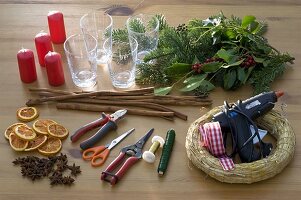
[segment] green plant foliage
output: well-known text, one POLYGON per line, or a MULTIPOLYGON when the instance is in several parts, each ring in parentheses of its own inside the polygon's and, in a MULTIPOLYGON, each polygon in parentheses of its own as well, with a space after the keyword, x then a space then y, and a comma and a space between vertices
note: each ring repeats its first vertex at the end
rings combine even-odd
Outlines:
MULTIPOLYGON (((137 82, 143 84, 150 84, 160 87, 156 90, 159 95, 168 94, 177 84, 181 92, 194 92, 200 95, 207 94, 217 86, 222 87, 227 90, 232 90, 237 88, 242 85, 249 83, 254 87, 254 93, 258 93, 269 90, 270 84, 285 71, 286 63, 293 63, 294 58, 287 53, 283 54, 271 46, 263 35, 267 30, 267 24, 257 20, 255 16, 246 16, 241 19, 235 16, 225 17, 223 13, 219 13, 204 20, 200 19, 192 19, 186 24, 181 24, 176 27, 169 26, 166 21, 163 15, 155 15, 160 24, 159 28, 160 32, 158 48, 146 56, 143 63, 137 66, 138 70, 138 75, 137 82)), ((123 30, 117 30, 113 32, 113 39, 124 39, 128 33, 123 30)), ((133 22, 132 26, 138 29, 143 30, 139 22, 133 22)))

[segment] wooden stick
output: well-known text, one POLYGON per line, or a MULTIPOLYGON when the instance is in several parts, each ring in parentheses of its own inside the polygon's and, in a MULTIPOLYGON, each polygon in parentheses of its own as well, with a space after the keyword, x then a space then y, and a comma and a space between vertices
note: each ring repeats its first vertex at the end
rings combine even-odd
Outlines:
MULTIPOLYGON (((97 100, 106 100, 110 101, 112 105, 117 105, 117 102, 123 101, 132 102, 136 102, 140 103, 144 102, 145 104, 150 103, 162 106, 165 105, 172 105, 189 106, 193 105, 194 106, 207 106, 212 104, 212 100, 199 99, 202 101, 184 100, 175 100, 169 99, 171 100, 165 99, 156 99, 155 100, 153 96, 147 96, 141 95, 143 96, 118 96, 118 98, 117 98, 113 96, 95 96, 89 97, 89 98, 97 100), (146 97, 145 99, 143 98, 146 97)), ((59 95, 47 92, 38 92, 38 94, 44 97, 50 97, 57 96, 59 95)), ((31 106, 36 105, 37 102, 30 100, 26 105, 31 106)), ((177 113, 174 109, 173 111, 178 117, 182 119, 186 118, 183 116, 179 116, 182 114, 176 114, 177 113)), ((97 104, 95 100, 95 102, 87 102, 85 99, 83 102, 89 103, 93 103, 97 104)), ((77 100, 76 100, 72 102, 77 102, 77 100)), ((166 108, 168 107, 163 106, 166 108)), ((63 101, 65 100, 60 100, 63 101)))
POLYGON ((42 92, 38 92, 36 93, 40 96, 39 97, 43 98, 44 97, 48 97, 59 96, 62 94, 48 92, 44 92, 40 91, 42 92))
POLYGON ((132 100, 132 102, 144 102, 155 103, 163 105, 171 105, 188 106, 207 106, 212 105, 212 102, 210 101, 205 101, 203 102, 199 101, 183 100, 184 101, 176 100, 170 100, 150 99, 147 99, 143 100, 132 100))
MULTIPOLYGON (((123 100, 115 101, 103 100, 86 98, 78 99, 69 100, 66 102, 81 103, 96 104, 115 105, 131 106, 147 108, 158 110, 158 111, 173 112, 175 116, 181 119, 186 121, 187 119, 187 115, 184 114, 162 105, 152 103, 142 102, 133 102, 130 100, 123 100)), ((65 102, 67 101, 62 101, 65 102)))
MULTIPOLYGON (((133 90, 130 90, 122 91, 123 93, 126 92, 130 93, 143 92, 150 92, 150 94, 141 95, 141 96, 125 95, 119 98, 128 99, 136 99, 134 100, 141 99, 164 99, 183 100, 188 100, 206 102, 210 102, 213 100, 203 98, 198 96, 182 96, 168 95, 164 96, 156 95, 153 94, 153 87, 148 87, 150 88, 145 88, 133 90)), ((39 92, 41 93, 39 94, 44 94, 40 92, 45 92, 60 94, 81 94, 85 93, 89 94, 92 92, 72 92, 60 90, 51 89, 47 88, 30 88, 29 90, 32 91, 39 92)), ((103 96, 99 96, 95 98, 103 99, 107 99, 107 100, 112 97, 103 96)), ((91 95, 91 98, 93 98, 93 95, 91 95)), ((44 95, 47 96, 52 96, 50 95, 44 95)), ((108 91, 103 91, 104 92, 108 92, 108 91)), ((119 93, 121 92, 117 92, 115 93, 119 93)), ((112 92, 113 91, 109 91, 110 92, 112 92)))
MULTIPOLYGON (((121 92, 133 94, 134 93, 139 95, 142 94, 146 94, 144 95, 150 94, 154 94, 154 87, 149 87, 145 88, 135 89, 129 90, 115 91, 111 91, 114 92, 118 93, 121 92)), ((83 91, 79 92, 73 92, 78 94, 85 93, 90 93, 86 91, 83 91)), ((103 91, 106 92, 108 91, 103 91)))
POLYGON ((130 95, 134 96, 137 95, 142 95, 147 94, 150 92, 151 88, 145 88, 147 89, 132 90, 131 92, 127 91, 118 92, 114 91, 100 91, 85 93, 73 94, 68 94, 59 96, 47 97, 36 99, 31 99, 25 104, 28 106, 32 106, 46 102, 51 101, 59 101, 63 100, 80 98, 94 96, 99 96, 97 95, 104 96, 117 96, 130 95))
MULTIPOLYGON (((206 102, 212 102, 212 100, 211 99, 193 98, 183 98, 171 96, 164 98, 160 97, 162 96, 150 95, 143 95, 139 96, 118 96, 118 99, 131 100, 142 100, 146 99, 169 100, 175 100, 184 101, 188 100, 189 101, 206 102)), ((112 99, 112 96, 97 96, 93 97, 89 97, 91 98, 107 100, 112 99)))
POLYGON ((170 118, 174 116, 174 113, 172 112, 166 112, 152 111, 136 109, 130 109, 122 107, 114 106, 104 106, 87 104, 79 103, 57 103, 56 107, 59 109, 81 110, 84 111, 103 112, 114 112, 121 109, 127 109, 128 112, 127 113, 129 114, 146 116, 163 117, 168 117, 170 118))
POLYGON ((59 90, 52 89, 48 88, 29 88, 29 91, 38 92, 44 92, 53 93, 65 95, 70 94, 75 94, 75 93, 67 91, 59 90))
MULTIPOLYGON (((98 91, 100 92, 104 92, 121 93, 132 93, 130 94, 136 93, 140 95, 141 94, 153 94, 154 92, 154 87, 146 87, 148 88, 135 89, 131 90, 117 91, 98 91)), ((48 88, 29 88, 29 91, 42 92, 49 92, 63 94, 77 94, 90 93, 94 93, 92 92, 87 92, 83 91, 77 92, 73 92, 61 90, 57 90, 48 88)))

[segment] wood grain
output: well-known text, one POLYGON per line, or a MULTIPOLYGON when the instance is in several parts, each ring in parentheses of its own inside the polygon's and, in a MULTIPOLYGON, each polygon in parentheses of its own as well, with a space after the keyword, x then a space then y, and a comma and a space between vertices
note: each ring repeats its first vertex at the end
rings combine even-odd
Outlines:
MULTIPOLYGON (((210 178, 193 166, 187 159, 185 147, 185 140, 188 127, 192 122, 210 109, 193 106, 189 107, 176 107, 179 111, 188 115, 188 122, 178 119, 173 122, 158 118, 146 118, 138 116, 128 116, 120 122, 118 130, 108 135, 98 144, 105 144, 113 138, 129 129, 135 127, 136 131, 113 150, 104 167, 92 168, 88 162, 84 162, 79 156, 79 143, 71 144, 69 139, 64 140, 62 152, 67 154, 71 161, 82 167, 82 175, 78 176, 74 185, 70 187, 51 187, 47 179, 35 182, 22 178, 18 167, 13 166, 12 161, 19 156, 29 155, 29 153, 17 153, 12 151, 4 137, 0 137, 0 199, 22 200, 60 199, 148 199, 299 199, 301 194, 301 133, 301 79, 301 59, 300 46, 301 24, 301 2, 297 0, 275 0, 251 1, 231 0, 227 1, 219 0, 168 0, 164 1, 158 0, 147 1, 135 0, 110 1, 86 0, 42 0, 38 1, 12 0, 1 0, 0 5, 0 45, 1 49, 0 58, 1 62, 0 85, 1 96, 0 100, 1 120, 0 124, 2 132, 11 124, 17 122, 15 111, 24 104, 32 96, 27 89, 31 87, 49 88, 45 69, 39 66, 35 55, 38 78, 37 82, 30 84, 24 84, 20 81, 16 57, 16 53, 23 47, 35 50, 33 38, 41 30, 48 31, 47 20, 47 14, 49 10, 59 10, 64 13, 67 36, 79 32, 79 18, 85 13, 95 8, 107 8, 114 5, 127 5, 136 13, 163 13, 170 24, 175 25, 186 22, 192 18, 205 18, 222 10, 227 17, 233 14, 241 17, 250 14, 255 15, 258 19, 265 20, 269 25, 267 37, 272 45, 282 51, 287 51, 297 58, 294 64, 271 86, 275 90, 285 90, 285 95, 275 107, 280 110, 280 103, 286 103, 285 114, 290 121, 297 137, 297 144, 295 156, 292 162, 282 173, 271 179, 262 182, 249 185, 235 184, 224 184, 210 178), (119 153, 120 148, 133 143, 137 140, 151 127, 155 128, 155 134, 164 137, 169 128, 174 128, 176 132, 176 140, 167 173, 162 177, 158 177, 156 170, 159 160, 153 165, 141 161, 134 165, 121 181, 114 187, 100 181, 100 173, 119 153)), ((100 113, 57 110, 54 105, 50 104, 46 106, 38 106, 40 117, 52 119, 66 126, 71 133, 81 126, 100 117, 100 113)), ((248 98, 252 95, 252 90, 248 85, 236 91, 224 91, 218 87, 210 96, 213 101, 213 107, 221 105, 224 100, 231 101, 248 98)), ((76 89, 71 80, 62 45, 54 45, 55 50, 62 54, 66 81, 65 85, 52 89, 57 89, 75 91, 76 89)), ((113 89, 108 76, 108 70, 100 65, 97 72, 99 76, 96 90, 107 89, 113 89)), ((127 16, 113 16, 116 27, 123 27, 127 16)), ((148 141, 144 149, 148 149, 152 143, 148 141)), ((85 137, 91 136, 93 131, 85 137)))

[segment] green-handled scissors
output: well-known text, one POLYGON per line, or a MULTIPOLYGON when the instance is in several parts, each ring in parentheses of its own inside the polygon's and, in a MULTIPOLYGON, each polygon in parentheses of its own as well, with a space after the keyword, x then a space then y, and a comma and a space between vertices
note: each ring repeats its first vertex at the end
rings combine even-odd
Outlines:
POLYGON ((85 160, 91 160, 91 165, 94 167, 101 166, 105 162, 109 155, 111 149, 113 148, 119 143, 126 137, 134 131, 135 129, 133 128, 126 132, 121 135, 113 140, 109 143, 104 146, 98 146, 87 149, 83 152, 82 157, 85 160))

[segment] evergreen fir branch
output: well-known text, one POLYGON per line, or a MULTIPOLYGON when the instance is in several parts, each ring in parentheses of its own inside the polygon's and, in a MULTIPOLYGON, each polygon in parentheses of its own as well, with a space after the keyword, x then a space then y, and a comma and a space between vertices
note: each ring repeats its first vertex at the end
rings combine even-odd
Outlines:
POLYGON ((163 57, 173 55, 175 54, 174 50, 166 48, 159 48, 157 49, 156 49, 152 51, 144 57, 144 62, 148 62, 152 60, 158 59, 163 57))
POLYGON ((257 94, 262 92, 267 91, 270 89, 270 84, 278 77, 283 74, 284 71, 286 67, 286 62, 292 63, 294 59, 295 58, 291 57, 289 54, 285 54, 279 55, 281 54, 277 55, 273 55, 267 62, 267 66, 263 66, 259 69, 258 70, 254 70, 249 80, 252 85, 254 89, 254 93, 257 94))
POLYGON ((115 41, 128 41, 128 34, 127 29, 114 29, 112 32, 112 40, 115 41))
POLYGON ((192 63, 193 59, 194 59, 194 55, 192 55, 190 44, 190 40, 188 37, 187 33, 184 31, 178 32, 175 28, 171 28, 169 27, 162 31, 161 35, 160 36, 160 47, 163 48, 172 49, 175 54, 176 61, 179 62, 192 63))
POLYGON ((133 20, 129 22, 129 28, 133 31, 139 33, 145 33, 146 31, 145 26, 141 20, 137 19, 133 19, 133 20))
MULTIPOLYGON (((187 25, 181 24, 177 27, 172 27, 167 24, 164 15, 155 15, 159 22, 159 41, 157 49, 150 52, 144 59, 144 63, 137 66, 138 74, 137 79, 137 83, 150 84, 157 86, 168 86, 178 81, 183 78, 183 74, 170 67, 177 63, 181 63, 186 66, 197 63, 199 65, 192 65, 190 73, 204 73, 196 70, 195 66, 202 66, 213 59, 222 59, 223 65, 230 67, 221 68, 216 71, 207 71, 210 82, 215 84, 211 86, 225 86, 224 82, 228 80, 233 84, 227 89, 235 89, 248 81, 254 88, 255 93, 269 90, 271 82, 282 74, 286 67, 287 62, 292 62, 294 58, 287 54, 282 54, 268 43, 267 39, 262 36, 267 30, 267 23, 256 21, 255 17, 251 17, 249 22, 247 18, 241 19, 235 16, 226 19, 222 12, 217 15, 209 17, 205 20, 197 19, 190 20, 187 25), (256 60, 252 65, 248 64, 247 58, 256 58, 256 60), (225 55, 216 54, 222 49, 225 55), (230 78, 229 71, 236 72, 230 78), (248 70, 250 66, 252 70, 248 70), (241 25, 244 21, 244 26, 241 25)), ((113 40, 127 40, 128 35, 126 30, 113 30, 113 40)), ((131 26, 138 32, 145 32, 146 27, 139 21, 137 20, 132 22, 131 26)), ((208 90, 202 86, 194 90, 197 94, 208 95, 208 90)), ((154 26, 154 20, 153 20, 146 26, 154 26)), ((145 37, 142 42, 149 43, 145 37)))
POLYGON ((233 15, 230 16, 232 17, 227 21, 231 22, 229 23, 237 26, 241 26, 242 20, 240 18, 233 15))
POLYGON ((166 21, 165 16, 161 14, 158 14, 154 16, 158 19, 159 23, 159 32, 160 32, 165 29, 169 27, 166 21))
POLYGON ((171 79, 170 79, 166 76, 164 68, 161 67, 161 63, 160 65, 147 63, 142 63, 137 66, 137 75, 138 73, 136 80, 138 84, 155 85, 155 86, 159 85, 163 86, 171 83, 171 79))

